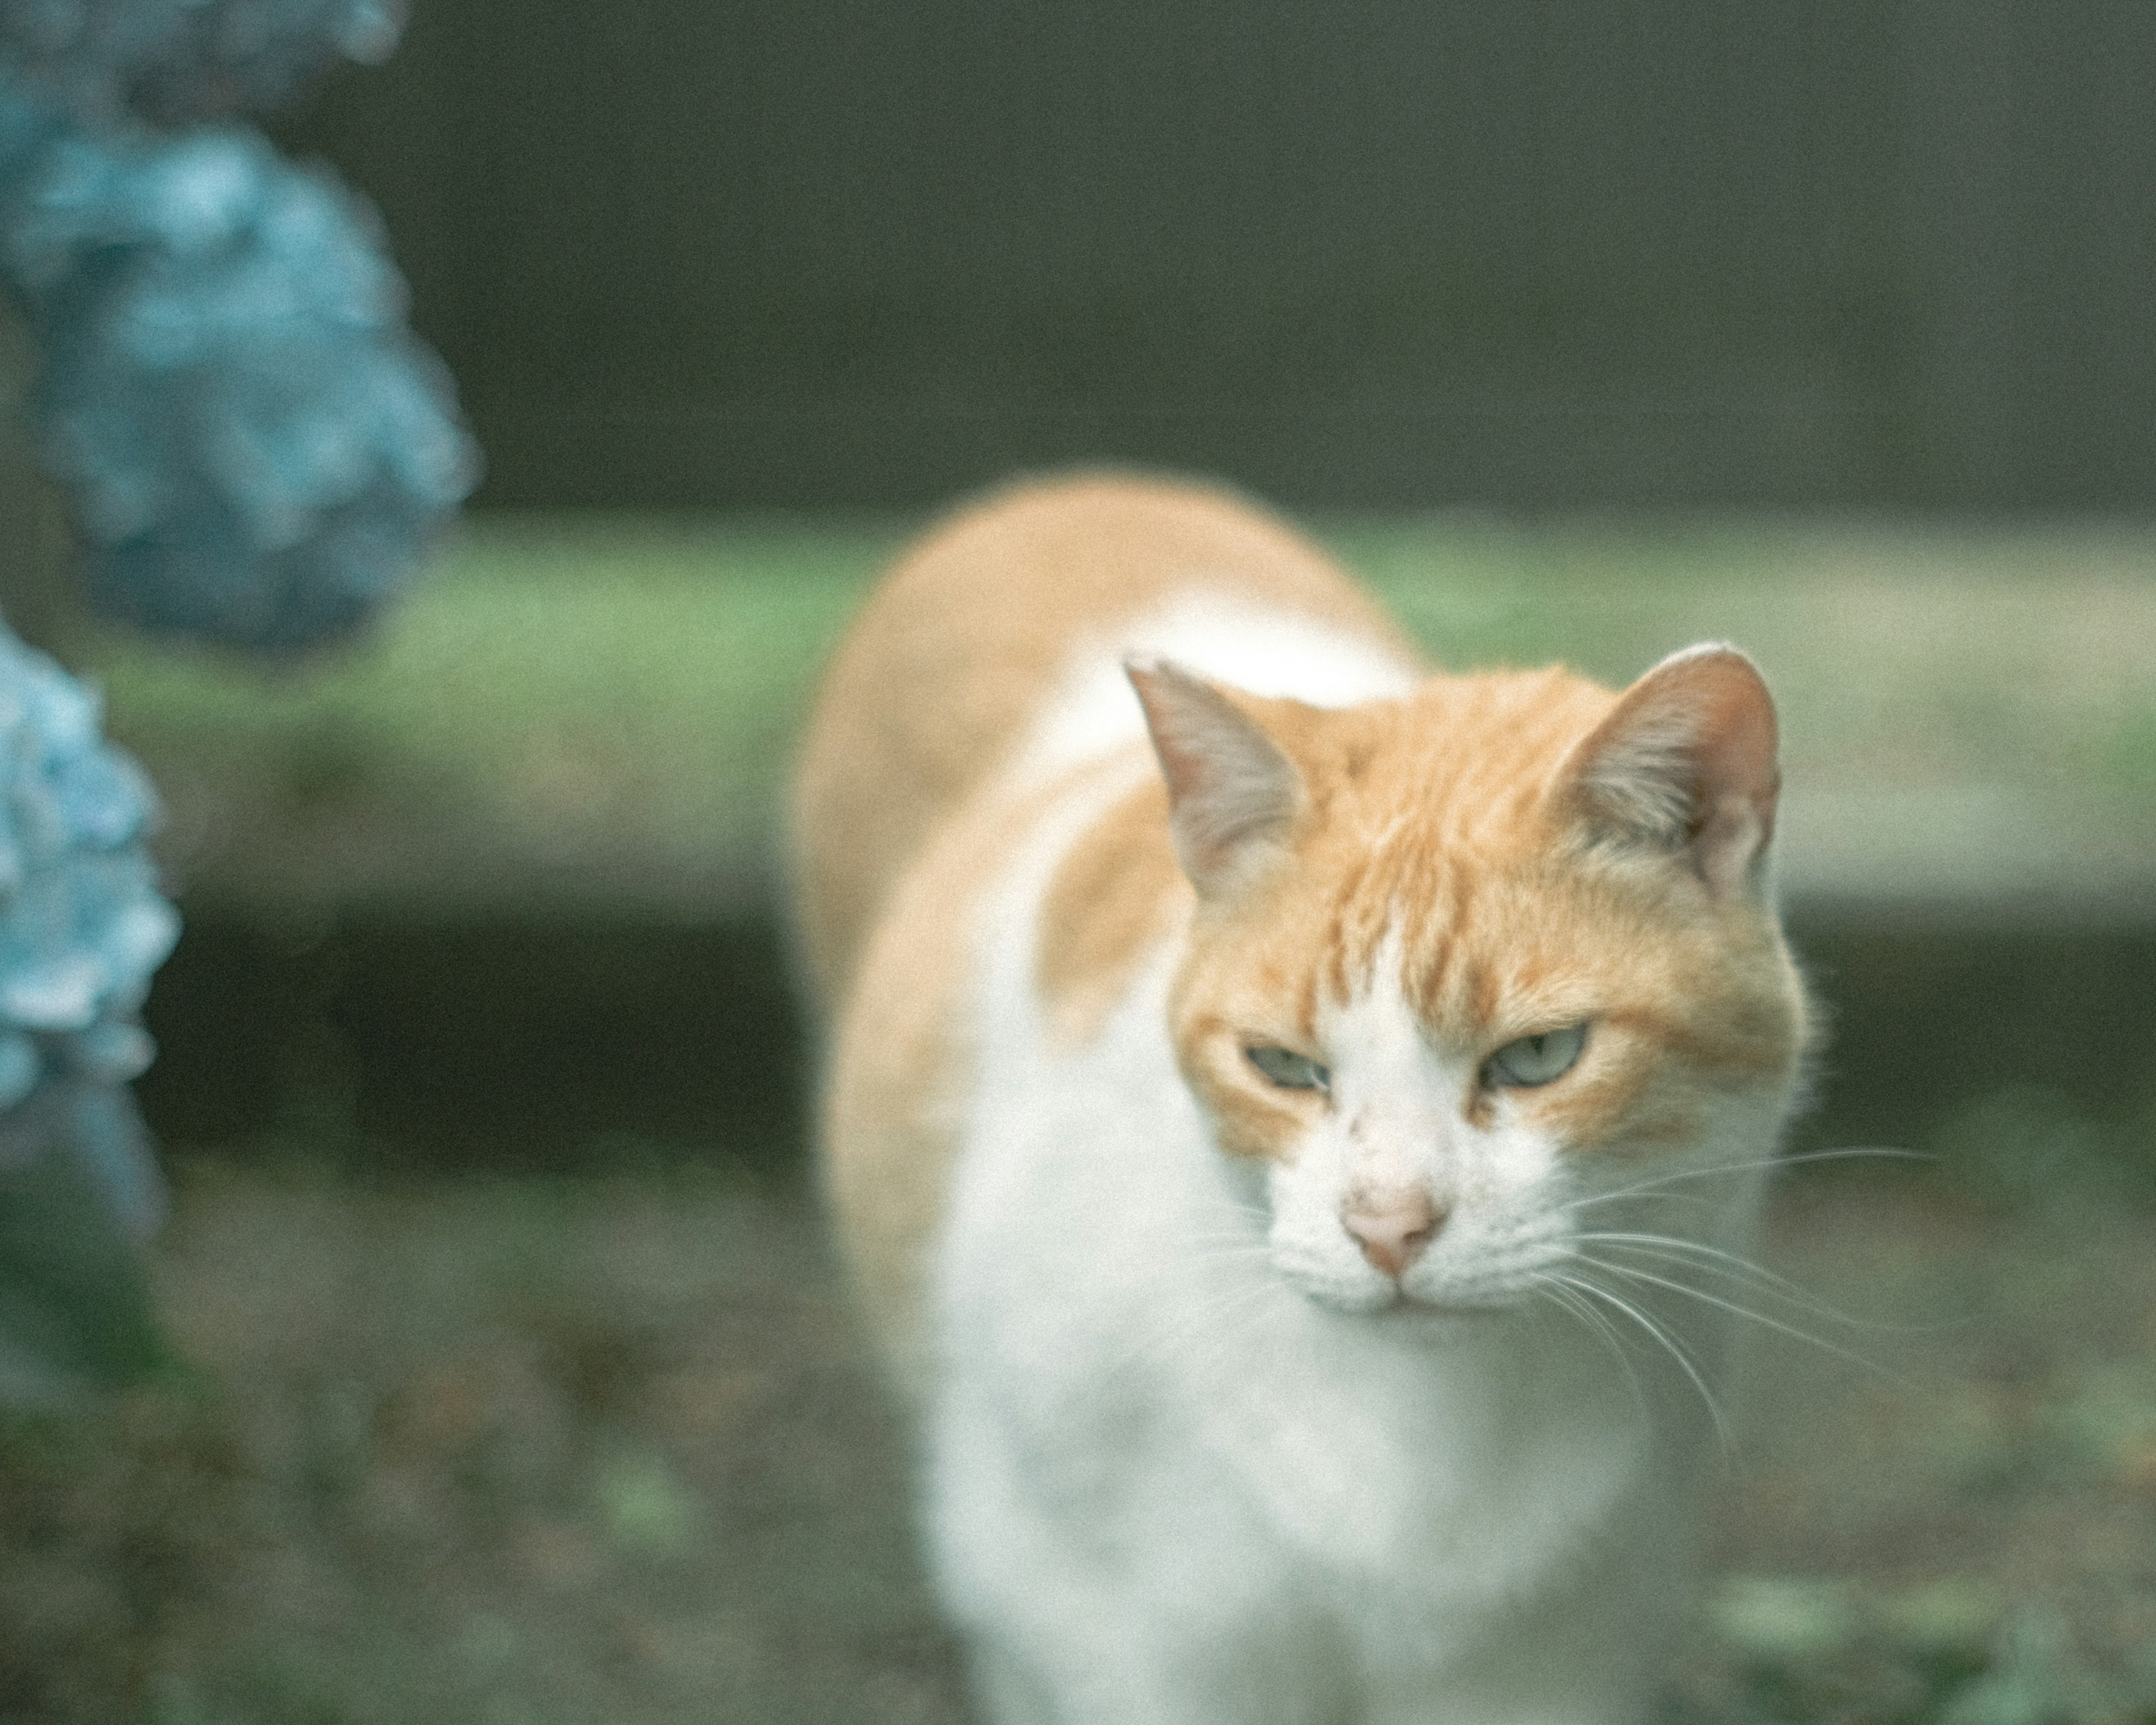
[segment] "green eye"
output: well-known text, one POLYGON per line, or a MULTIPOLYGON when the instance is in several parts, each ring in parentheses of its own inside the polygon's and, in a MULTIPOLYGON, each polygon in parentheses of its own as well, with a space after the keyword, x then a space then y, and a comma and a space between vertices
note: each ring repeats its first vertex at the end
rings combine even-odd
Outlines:
POLYGON ((1285 1089, 1329 1091, 1330 1075, 1328 1068, 1304 1055, 1279 1046, 1257 1046, 1245 1049, 1247 1058, 1272 1084, 1285 1089))
POLYGON ((1537 1087, 1552 1082, 1573 1067, 1584 1047, 1588 1027, 1583 1024, 1516 1040, 1496 1050, 1489 1059, 1485 1068, 1485 1083, 1493 1087, 1537 1087))

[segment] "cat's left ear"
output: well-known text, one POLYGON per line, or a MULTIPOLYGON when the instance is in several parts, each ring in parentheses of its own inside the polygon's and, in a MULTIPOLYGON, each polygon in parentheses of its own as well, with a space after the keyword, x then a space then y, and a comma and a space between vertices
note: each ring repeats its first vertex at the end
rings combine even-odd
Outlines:
POLYGON ((1759 673, 1745 655, 1726 644, 1704 644, 1677 652, 1653 668, 1626 691, 1608 716, 1573 752, 1560 778, 1563 793, 1595 838, 1648 845, 1679 859, 1717 895, 1763 891, 1765 855, 1773 834, 1780 780, 1777 756, 1778 728, 1773 701, 1759 673))
POLYGON ((1169 661, 1130 660, 1124 666, 1139 700, 1169 793, 1171 832, 1178 859, 1201 897, 1219 898, 1232 892, 1283 850, 1306 797, 1300 774, 1277 744, 1219 689, 1169 661))

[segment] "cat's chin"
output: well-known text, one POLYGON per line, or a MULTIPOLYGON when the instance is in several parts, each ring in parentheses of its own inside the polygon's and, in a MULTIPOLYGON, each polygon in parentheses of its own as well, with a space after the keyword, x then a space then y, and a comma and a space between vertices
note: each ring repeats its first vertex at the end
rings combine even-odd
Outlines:
POLYGON ((1409 1328, 1424 1328, 1448 1332, 1486 1327, 1518 1312, 1520 1302, 1509 1299, 1470 1300, 1462 1298, 1429 1299, 1404 1294, 1388 1306, 1369 1315, 1378 1322, 1409 1328))
POLYGON ((1352 1290, 1304 1285, 1299 1289, 1315 1306, 1348 1320, 1386 1329, 1440 1339, 1478 1330, 1521 1310, 1524 1300, 1502 1292, 1480 1298, 1454 1292, 1430 1297, 1395 1288, 1358 1287, 1352 1290))

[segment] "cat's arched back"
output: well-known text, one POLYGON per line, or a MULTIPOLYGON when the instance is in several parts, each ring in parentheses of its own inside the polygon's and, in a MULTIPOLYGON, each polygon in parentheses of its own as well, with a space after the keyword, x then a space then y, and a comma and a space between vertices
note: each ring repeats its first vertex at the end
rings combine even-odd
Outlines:
POLYGON ((842 642, 829 668, 804 739, 790 813, 797 911, 813 979, 827 1010, 842 1001, 868 932, 894 882, 939 823, 1024 741, 1083 637, 1106 634, 1177 590, 1213 578, 1254 599, 1360 634, 1406 661, 1416 655, 1391 620, 1301 536, 1248 501, 1223 490, 1137 475, 1099 472, 1014 486, 966 506, 932 529, 893 566, 842 642))

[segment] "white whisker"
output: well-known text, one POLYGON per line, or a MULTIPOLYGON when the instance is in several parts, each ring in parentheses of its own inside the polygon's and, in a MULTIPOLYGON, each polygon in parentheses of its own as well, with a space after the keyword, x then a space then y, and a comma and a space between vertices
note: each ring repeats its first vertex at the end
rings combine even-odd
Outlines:
POLYGON ((1532 1291, 1548 1296, 1562 1312, 1587 1325, 1609 1348, 1625 1373, 1642 1419, 1651 1423, 1651 1414, 1645 1391, 1619 1332, 1609 1318, 1569 1287, 1554 1277, 1538 1276, 1532 1291))
POLYGON ((1599 1231, 1576 1235, 1579 1244, 1600 1244, 1675 1264, 1722 1275, 1758 1292, 1787 1302, 1794 1309, 1828 1322, 1884 1333, 1922 1333, 1939 1327, 1897 1325, 1858 1317, 1833 1307, 1800 1284, 1738 1254, 1707 1244, 1676 1236, 1651 1234, 1599 1231))
POLYGON ((1856 1146, 1794 1154, 1783 1154, 1676 1171, 1637 1182, 1606 1193, 1589 1194, 1567 1202, 1558 1208, 1569 1211, 1655 1191, 1683 1182, 1770 1170, 1826 1161, 1869 1158, 1933 1162, 1938 1159, 1932 1154, 1891 1147, 1856 1146))
POLYGON ((1666 1276, 1581 1255, 1580 1262, 1630 1280, 1657 1286, 1698 1300, 1819 1348, 1881 1376, 1905 1389, 1908 1381, 1875 1361, 1801 1329, 1708 1291, 1666 1276))
POLYGON ((1727 1452, 1731 1446, 1731 1433, 1721 1405, 1691 1356, 1661 1323, 1629 1300, 1585 1277, 1559 1276, 1558 1280, 1584 1293, 1600 1298, 1634 1320, 1671 1354, 1697 1389, 1715 1428, 1721 1447, 1727 1452))

